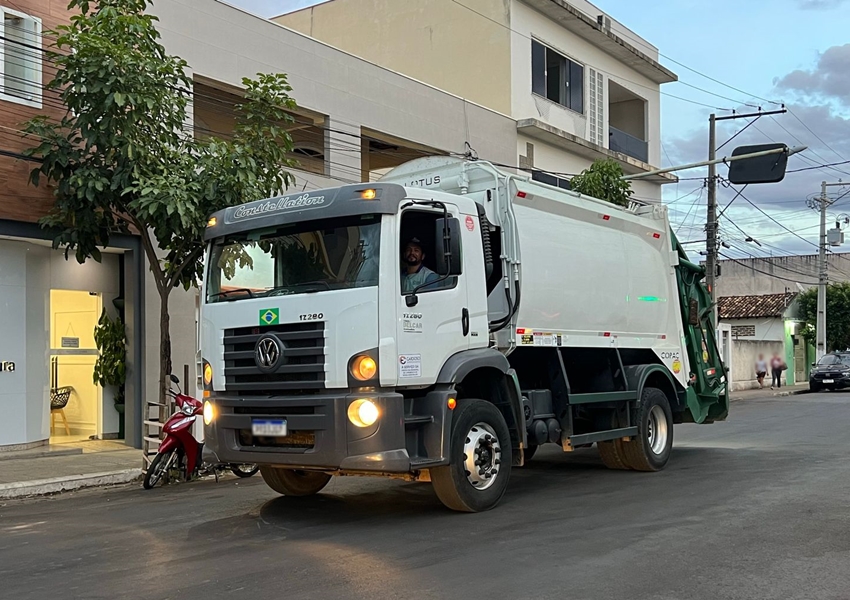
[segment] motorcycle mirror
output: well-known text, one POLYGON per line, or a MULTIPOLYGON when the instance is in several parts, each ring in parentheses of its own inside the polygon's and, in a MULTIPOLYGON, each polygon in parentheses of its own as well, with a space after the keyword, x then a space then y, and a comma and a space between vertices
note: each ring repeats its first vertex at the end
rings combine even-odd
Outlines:
POLYGON ((180 384, 179 379, 176 375, 172 374, 169 375, 171 381, 176 384, 180 384))

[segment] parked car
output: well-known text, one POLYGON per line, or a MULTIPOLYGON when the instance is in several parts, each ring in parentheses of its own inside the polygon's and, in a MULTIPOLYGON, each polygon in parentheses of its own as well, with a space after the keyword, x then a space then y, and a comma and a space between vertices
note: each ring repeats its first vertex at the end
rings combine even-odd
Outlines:
POLYGON ((813 364, 809 380, 810 391, 815 392, 825 389, 832 389, 832 390, 850 387, 850 352, 844 353, 832 353, 824 355, 818 362, 813 364))

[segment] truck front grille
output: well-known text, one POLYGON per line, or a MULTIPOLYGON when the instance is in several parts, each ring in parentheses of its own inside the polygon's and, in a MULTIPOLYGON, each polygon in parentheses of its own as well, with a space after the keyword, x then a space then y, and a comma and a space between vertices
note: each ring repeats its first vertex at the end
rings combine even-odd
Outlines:
POLYGON ((227 392, 233 392, 243 395, 276 395, 283 391, 300 394, 315 393, 324 388, 325 374, 325 339, 324 322, 295 323, 258 327, 245 327, 224 330, 225 387, 227 392), (262 335, 273 332, 285 346, 283 364, 273 373, 263 373, 258 369, 255 358, 256 343, 262 335))

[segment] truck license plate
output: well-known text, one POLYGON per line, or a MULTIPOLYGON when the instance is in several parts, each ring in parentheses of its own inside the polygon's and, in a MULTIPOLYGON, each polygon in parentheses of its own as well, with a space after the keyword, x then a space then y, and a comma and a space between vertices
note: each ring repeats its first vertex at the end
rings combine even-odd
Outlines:
POLYGON ((255 420, 252 421, 252 434, 255 436, 265 436, 282 437, 287 435, 287 420, 255 420))
POLYGON ((834 380, 832 379, 824 379, 823 382, 825 384, 829 384, 834 383, 834 380))

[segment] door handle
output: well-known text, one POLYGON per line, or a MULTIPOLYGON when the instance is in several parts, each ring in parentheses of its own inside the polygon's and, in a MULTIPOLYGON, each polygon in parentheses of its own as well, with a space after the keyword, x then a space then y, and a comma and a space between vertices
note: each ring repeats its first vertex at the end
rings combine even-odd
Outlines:
POLYGON ((467 308, 462 308, 462 324, 463 336, 467 336, 469 332, 469 312, 467 308))

